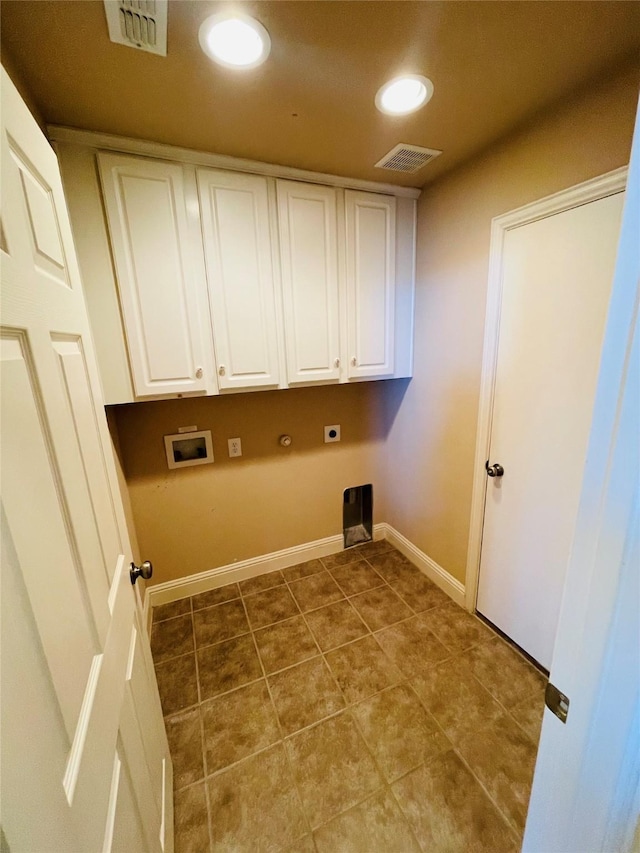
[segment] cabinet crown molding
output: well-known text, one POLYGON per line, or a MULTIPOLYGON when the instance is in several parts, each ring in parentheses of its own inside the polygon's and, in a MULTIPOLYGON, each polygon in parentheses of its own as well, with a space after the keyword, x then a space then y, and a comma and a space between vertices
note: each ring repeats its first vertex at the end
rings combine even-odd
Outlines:
POLYGON ((209 167, 319 184, 342 188, 359 190, 415 199, 420 197, 421 189, 339 176, 224 155, 194 150, 166 144, 57 125, 47 125, 47 133, 50 141, 68 143, 121 153, 134 154, 199 166, 209 167))

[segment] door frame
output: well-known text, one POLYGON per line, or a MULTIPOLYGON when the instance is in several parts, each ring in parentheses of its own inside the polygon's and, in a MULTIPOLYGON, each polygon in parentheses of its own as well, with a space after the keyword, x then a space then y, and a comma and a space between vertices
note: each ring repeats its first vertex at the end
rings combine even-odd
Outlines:
POLYGON ((492 426, 503 289, 503 263, 505 239, 508 232, 539 220, 624 191, 627 183, 628 166, 624 166, 501 215, 492 219, 483 354, 474 464, 470 521, 465 582, 465 606, 468 611, 475 612, 477 602, 487 483, 485 464, 488 456, 492 426))

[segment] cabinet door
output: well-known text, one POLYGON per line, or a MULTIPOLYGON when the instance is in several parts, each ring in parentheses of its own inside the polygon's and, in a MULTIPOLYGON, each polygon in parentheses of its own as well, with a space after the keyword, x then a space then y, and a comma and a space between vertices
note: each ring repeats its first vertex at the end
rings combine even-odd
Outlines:
POLYGON ((279 381, 278 370, 278 352, 267 183, 267 178, 237 173, 198 169, 198 182, 207 275, 217 361, 218 381, 220 389, 277 385, 279 381))
POLYGON ((179 165, 133 157, 100 153, 98 159, 117 276, 135 391, 138 397, 204 391, 206 387, 203 365, 203 346, 198 316, 195 274, 190 262, 189 241, 185 200, 183 170, 179 165))
POLYGON ((365 192, 345 191, 348 353, 349 357, 348 378, 384 377, 394 374, 395 278, 395 223, 396 201, 394 197, 365 192))
POLYGON ((332 188, 287 181, 277 181, 277 187, 288 383, 338 380, 340 375, 339 346, 339 305, 336 245, 337 239, 336 191, 332 188))

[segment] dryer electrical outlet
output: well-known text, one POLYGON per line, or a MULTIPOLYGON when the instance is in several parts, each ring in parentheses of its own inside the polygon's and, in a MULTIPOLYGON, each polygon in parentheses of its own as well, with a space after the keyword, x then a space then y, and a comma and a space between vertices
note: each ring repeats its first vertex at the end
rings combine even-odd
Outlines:
POLYGON ((339 442, 341 439, 341 430, 340 425, 331 425, 324 427, 324 442, 326 443, 339 442))

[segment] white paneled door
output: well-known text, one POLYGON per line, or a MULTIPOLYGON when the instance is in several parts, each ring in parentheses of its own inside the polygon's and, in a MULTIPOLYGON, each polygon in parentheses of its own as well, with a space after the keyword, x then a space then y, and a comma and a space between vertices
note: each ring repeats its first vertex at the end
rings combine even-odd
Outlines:
POLYGON ((2 209, 1 213, 2 287, 1 369, 2 381, 2 673, 2 841, 14 852, 172 851, 172 771, 151 658, 129 572, 131 556, 80 281, 56 157, 3 69, 2 74, 2 209))
POLYGON ((613 278, 624 193, 618 193, 508 230, 504 238, 499 340, 490 443, 489 474, 486 497, 477 609, 546 668, 550 667, 566 571, 578 507, 605 325, 613 278))

